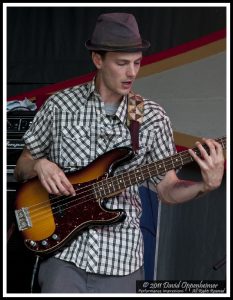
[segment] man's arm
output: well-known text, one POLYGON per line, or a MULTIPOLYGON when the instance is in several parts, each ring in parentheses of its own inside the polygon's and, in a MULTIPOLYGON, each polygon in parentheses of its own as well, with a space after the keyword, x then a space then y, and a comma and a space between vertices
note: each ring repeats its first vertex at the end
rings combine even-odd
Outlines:
POLYGON ((180 180, 176 175, 175 170, 168 171, 164 178, 157 186, 157 190, 159 197, 162 202, 167 203, 173 204, 182 203, 190 200, 215 189, 219 187, 221 183, 224 171, 224 159, 222 147, 219 143, 211 139, 203 139, 209 148, 209 155, 199 141, 196 144, 199 149, 201 154, 201 158, 197 156, 193 150, 189 149, 189 153, 198 164, 200 168, 202 176, 202 181, 198 182, 191 181, 185 180, 180 180))
POLYGON ((38 175, 34 169, 34 167, 36 162, 37 161, 33 159, 29 151, 25 147, 22 152, 18 160, 14 171, 14 175, 17 181, 24 181, 34 177, 38 175))
POLYGON ((59 194, 66 195, 70 194, 75 195, 74 189, 72 185, 67 178, 62 170, 54 163, 50 161, 46 158, 34 159, 31 154, 29 150, 25 148, 18 159, 14 173, 16 180, 20 181, 24 181, 37 176, 41 182, 41 183, 48 192, 49 193, 59 195, 59 194))

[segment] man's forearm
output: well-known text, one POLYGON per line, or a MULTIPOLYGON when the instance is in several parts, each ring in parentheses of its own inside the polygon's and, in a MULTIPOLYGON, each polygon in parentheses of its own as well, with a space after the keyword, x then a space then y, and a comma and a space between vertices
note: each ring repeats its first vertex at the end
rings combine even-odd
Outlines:
POLYGON ((17 164, 17 165, 14 171, 14 175, 17 181, 22 181, 27 180, 36 176, 37 174, 34 169, 34 168, 36 161, 32 159, 24 159, 22 158, 17 164))
POLYGON ((16 167, 14 171, 14 175, 17 181, 23 181, 31 178, 37 176, 37 172, 35 170, 35 165, 37 162, 37 160, 33 159, 33 158, 29 150, 25 149, 27 148, 25 147, 19 158, 17 162, 16 167))
POLYGON ((162 202, 169 204, 177 204, 186 202, 195 198, 197 198, 207 192, 207 191, 204 186, 203 182, 197 182, 185 180, 180 180, 175 183, 175 184, 168 188, 167 187, 166 193, 162 194, 159 195, 162 202))

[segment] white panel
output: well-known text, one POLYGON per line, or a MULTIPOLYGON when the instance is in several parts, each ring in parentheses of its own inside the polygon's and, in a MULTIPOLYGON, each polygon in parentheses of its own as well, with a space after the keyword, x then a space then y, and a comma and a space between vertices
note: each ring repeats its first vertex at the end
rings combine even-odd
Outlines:
POLYGON ((222 53, 175 68, 156 74, 137 79, 134 86, 134 91, 159 103, 166 111, 172 122, 174 130, 188 134, 207 137, 217 137, 225 135, 226 129, 226 52, 222 53))

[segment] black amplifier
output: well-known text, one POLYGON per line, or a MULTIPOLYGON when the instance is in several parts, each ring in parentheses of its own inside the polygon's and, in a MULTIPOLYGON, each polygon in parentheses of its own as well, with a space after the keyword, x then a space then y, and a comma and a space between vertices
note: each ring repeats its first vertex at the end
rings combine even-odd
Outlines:
POLYGON ((8 112, 7 115, 7 178, 8 182, 11 181, 15 181, 13 175, 14 169, 17 161, 24 147, 24 143, 22 138, 24 134, 30 126, 36 113, 36 111, 23 111, 17 110, 19 111, 8 112))
POLYGON ((22 237, 20 235, 16 224, 15 231, 13 226, 16 222, 14 210, 16 210, 14 206, 15 202, 17 189, 20 187, 20 183, 15 181, 13 174, 16 163, 24 147, 24 143, 22 137, 29 127, 36 113, 32 111, 23 111, 18 110, 16 111, 8 112, 6 117, 7 125, 7 213, 6 211, 7 219, 7 272, 7 290, 10 292, 30 293, 30 286, 31 276, 33 268, 34 260, 26 251, 22 241, 22 237), (22 278, 22 267, 24 276, 22 278), (17 279, 19 279, 17 284, 17 279))

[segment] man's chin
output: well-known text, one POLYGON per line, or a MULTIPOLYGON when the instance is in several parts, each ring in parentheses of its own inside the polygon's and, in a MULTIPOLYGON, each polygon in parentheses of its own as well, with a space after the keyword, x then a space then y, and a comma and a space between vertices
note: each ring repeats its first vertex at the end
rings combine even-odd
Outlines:
POLYGON ((130 89, 122 89, 119 91, 119 95, 123 96, 127 95, 130 91, 130 89))

